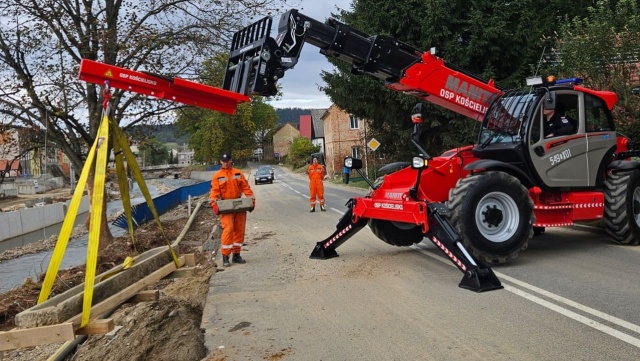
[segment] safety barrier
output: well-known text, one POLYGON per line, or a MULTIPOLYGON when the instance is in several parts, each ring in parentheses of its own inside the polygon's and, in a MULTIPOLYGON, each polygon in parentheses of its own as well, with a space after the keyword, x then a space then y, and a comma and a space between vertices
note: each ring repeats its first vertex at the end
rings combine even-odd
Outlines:
MULTIPOLYGON (((182 187, 152 199, 158 215, 163 214, 188 200, 189 196, 199 196, 210 192, 210 182, 207 181, 188 186, 182 187)), ((134 228, 153 219, 153 215, 147 203, 145 202, 132 206, 132 220, 134 224, 134 228)), ((124 229, 128 229, 126 217, 124 213, 122 213, 111 224, 124 229)))

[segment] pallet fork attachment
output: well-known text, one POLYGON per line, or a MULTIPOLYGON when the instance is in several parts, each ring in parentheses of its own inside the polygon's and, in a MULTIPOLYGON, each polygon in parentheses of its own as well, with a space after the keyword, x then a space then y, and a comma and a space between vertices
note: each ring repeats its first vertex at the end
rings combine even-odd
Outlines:
POLYGON ((320 53, 330 58, 335 58, 352 64, 352 71, 356 73, 366 73, 383 80, 394 83, 403 77, 403 70, 420 59, 421 51, 388 36, 370 36, 336 20, 331 18, 324 23, 309 17, 293 9, 281 14, 278 26, 278 33, 275 38, 270 37, 272 21, 271 17, 266 17, 234 34, 230 51, 223 88, 243 94, 258 94, 266 96, 277 95, 277 83, 287 70, 294 68, 298 61, 304 44, 308 43, 320 49, 320 53))

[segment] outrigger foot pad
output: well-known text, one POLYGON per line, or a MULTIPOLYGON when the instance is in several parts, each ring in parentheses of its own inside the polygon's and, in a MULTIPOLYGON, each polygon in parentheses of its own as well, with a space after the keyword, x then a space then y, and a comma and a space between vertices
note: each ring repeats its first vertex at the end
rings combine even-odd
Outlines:
POLYGON ((325 248, 324 246, 325 242, 323 240, 322 242, 318 242, 314 248, 310 256, 311 259, 321 259, 323 260, 332 258, 337 257, 339 256, 335 250, 336 249, 330 248, 325 248))
POLYGON ((488 269, 483 269, 471 270, 465 273, 464 277, 459 284, 459 287, 462 288, 478 292, 482 292, 501 289, 504 288, 501 284, 500 280, 497 278, 491 269, 487 268, 488 269))

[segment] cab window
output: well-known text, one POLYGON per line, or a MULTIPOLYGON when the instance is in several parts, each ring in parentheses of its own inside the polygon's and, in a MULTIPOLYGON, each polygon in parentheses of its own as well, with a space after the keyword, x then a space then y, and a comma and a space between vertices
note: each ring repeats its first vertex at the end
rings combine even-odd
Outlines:
POLYGON ((589 94, 585 94, 585 113, 586 132, 593 132, 612 131, 613 129, 610 112, 608 110, 605 103, 602 99, 596 97, 589 94))

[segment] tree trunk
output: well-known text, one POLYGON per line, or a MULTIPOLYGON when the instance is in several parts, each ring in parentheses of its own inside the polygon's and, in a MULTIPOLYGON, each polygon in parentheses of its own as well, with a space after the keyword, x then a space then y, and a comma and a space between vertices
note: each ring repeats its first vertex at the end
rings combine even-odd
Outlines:
MULTIPOLYGON (((101 220, 100 230, 99 251, 103 250, 106 246, 112 242, 114 238, 109 229, 108 224, 106 213, 106 197, 104 197, 100 200, 95 201, 103 201, 103 206, 101 220)), ((94 199, 93 195, 94 193, 94 175, 93 170, 88 178, 87 186, 89 193, 90 204, 93 205, 94 199)), ((86 220, 85 225, 88 231, 90 229, 91 213, 91 209, 88 216, 86 220)))

